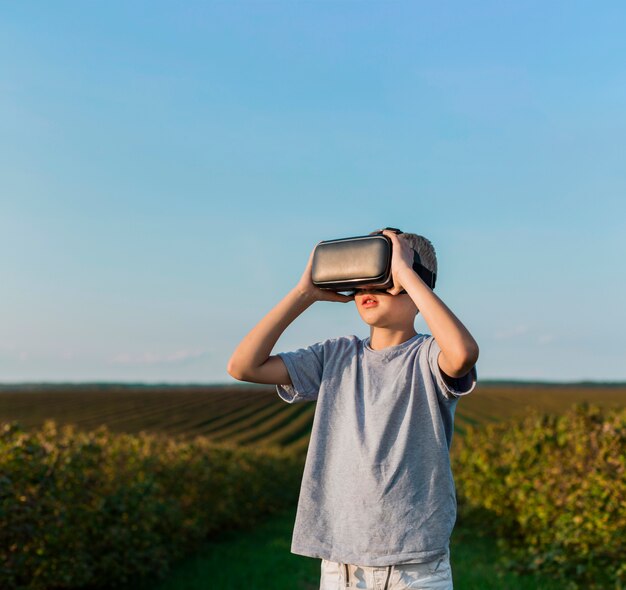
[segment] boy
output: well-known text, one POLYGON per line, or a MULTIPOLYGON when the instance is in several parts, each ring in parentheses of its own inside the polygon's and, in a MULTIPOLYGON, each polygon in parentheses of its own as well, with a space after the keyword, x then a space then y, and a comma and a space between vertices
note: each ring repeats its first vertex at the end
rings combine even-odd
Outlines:
POLYGON ((477 344, 471 334, 412 268, 414 249, 427 270, 438 272, 433 244, 421 236, 383 231, 392 240, 392 287, 385 292, 361 289, 352 297, 314 287, 311 280, 312 255, 298 285, 242 340, 230 359, 228 371, 235 379, 277 385, 277 393, 288 403, 317 399, 316 411, 303 476, 291 550, 297 554, 321 558, 321 590, 352 588, 395 590, 407 588, 452 589, 448 541, 456 518, 456 499, 449 458, 455 407, 459 397, 472 391, 476 383, 477 344), (355 336, 330 339, 293 352, 271 355, 272 348, 286 327, 316 300, 344 302, 354 300, 361 318, 370 326, 370 337, 362 340, 355 336), (414 319, 421 312, 433 336, 415 333, 414 319))

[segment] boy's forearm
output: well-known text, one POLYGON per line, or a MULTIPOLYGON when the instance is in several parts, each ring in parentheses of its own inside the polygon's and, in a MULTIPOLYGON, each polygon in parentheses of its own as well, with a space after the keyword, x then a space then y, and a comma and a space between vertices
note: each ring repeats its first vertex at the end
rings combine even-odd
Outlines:
POLYGON ((401 273, 399 277, 403 286, 421 313, 445 357, 449 371, 450 377, 459 377, 467 373, 474 365, 478 357, 479 349, 475 340, 463 324, 445 304, 424 282, 411 268, 405 268, 401 273))
POLYGON ((247 334, 234 351, 229 363, 229 370, 242 372, 259 367, 268 359, 276 342, 287 327, 303 312, 314 303, 315 299, 302 292, 296 287, 289 292, 272 310, 265 315, 251 331, 247 334))

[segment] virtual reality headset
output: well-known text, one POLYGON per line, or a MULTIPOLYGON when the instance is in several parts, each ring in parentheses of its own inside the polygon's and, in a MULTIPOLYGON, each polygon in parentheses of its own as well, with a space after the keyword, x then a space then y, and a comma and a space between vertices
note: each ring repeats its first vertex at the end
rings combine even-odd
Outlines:
MULTIPOLYGON (((312 264, 312 282, 316 287, 341 292, 354 292, 359 289, 368 289, 385 291, 393 286, 391 270, 392 248, 392 241, 380 231, 370 235, 322 241, 315 247, 312 264)), ((414 251, 413 269, 432 290, 435 286, 436 274, 422 265, 419 255, 414 251)), ((383 228, 399 234, 404 233, 396 228, 383 228)))

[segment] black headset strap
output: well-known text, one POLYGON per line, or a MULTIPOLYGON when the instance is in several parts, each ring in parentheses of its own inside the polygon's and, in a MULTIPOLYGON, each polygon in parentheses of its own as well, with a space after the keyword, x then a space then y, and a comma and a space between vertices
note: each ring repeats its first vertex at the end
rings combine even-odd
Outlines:
POLYGON ((421 264, 418 253, 414 251, 413 269, 431 289, 434 289, 436 280, 436 273, 434 273, 421 264))

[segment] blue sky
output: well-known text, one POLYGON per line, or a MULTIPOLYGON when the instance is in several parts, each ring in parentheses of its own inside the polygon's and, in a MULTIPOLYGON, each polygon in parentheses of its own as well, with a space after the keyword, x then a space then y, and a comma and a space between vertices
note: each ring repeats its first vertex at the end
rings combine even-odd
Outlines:
MULTIPOLYGON (((295 285, 315 244, 320 240, 364 234, 385 225, 427 235, 436 246, 440 266, 437 293, 473 333, 480 346, 479 377, 560 380, 626 380, 626 35, 626 9, 621 2, 254 2, 111 2, 3 3, 0 17, 0 381, 67 381, 224 382, 228 357, 245 333, 295 285)), ((289 350, 341 334, 369 335, 354 306, 324 302, 309 309, 288 328, 274 350, 289 350)), ((422 319, 417 331, 430 332, 422 319)))

